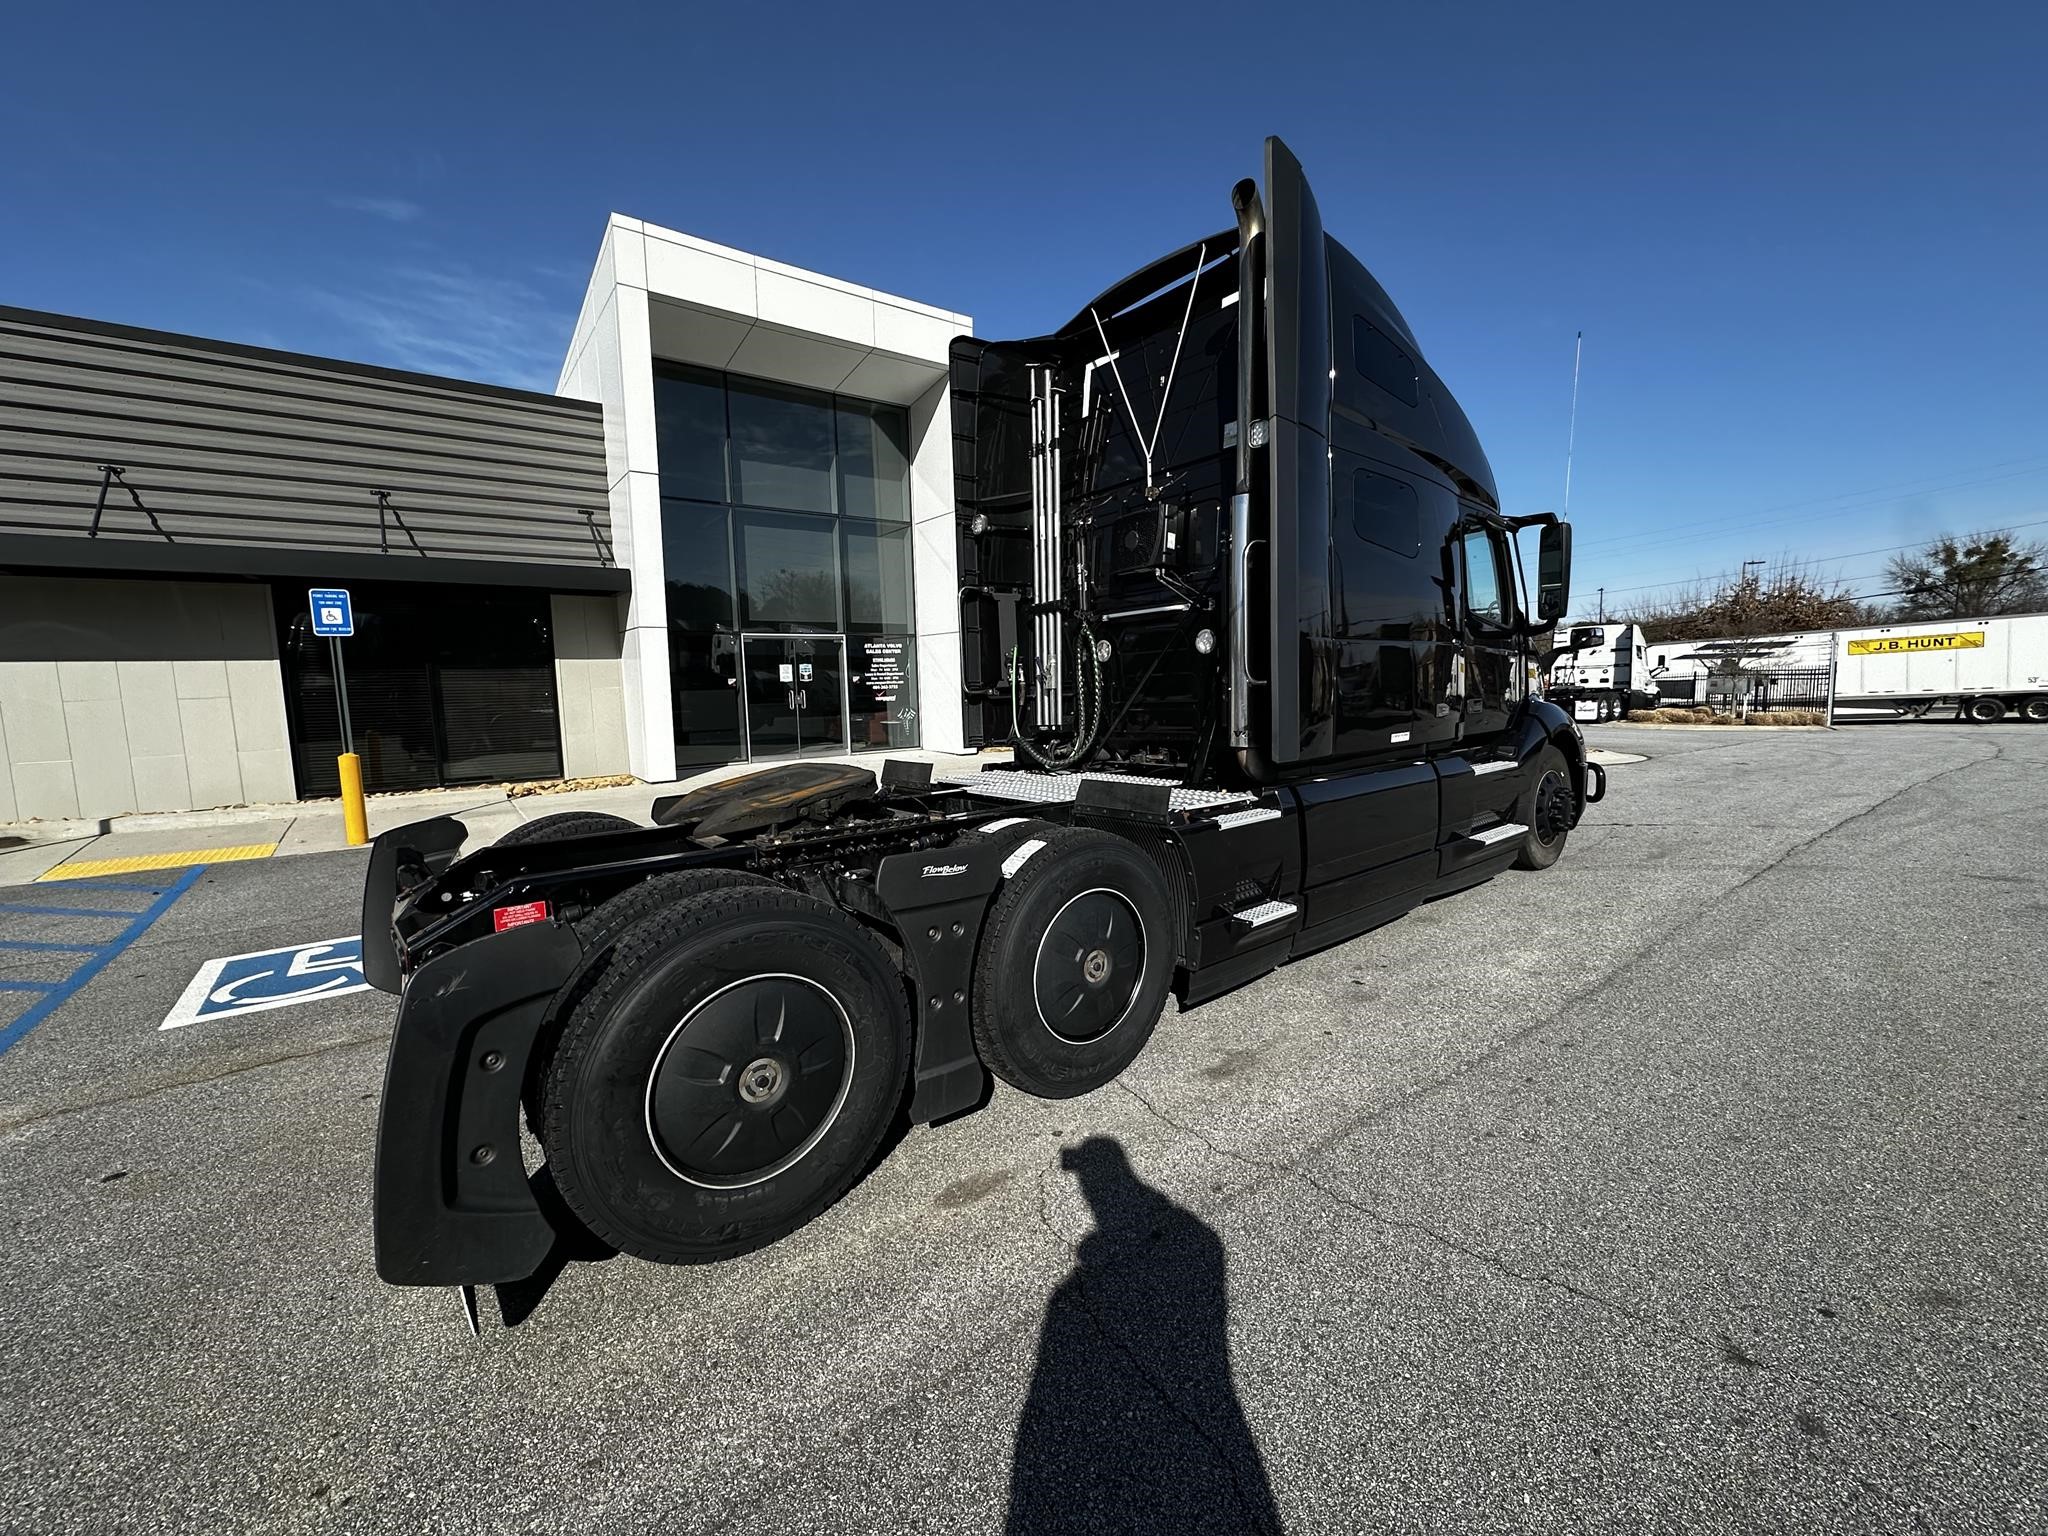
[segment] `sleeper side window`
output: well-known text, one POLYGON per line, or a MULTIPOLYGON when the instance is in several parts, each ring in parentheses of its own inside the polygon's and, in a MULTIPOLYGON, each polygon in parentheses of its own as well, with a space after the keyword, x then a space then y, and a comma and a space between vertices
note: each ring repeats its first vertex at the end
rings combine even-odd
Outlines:
POLYGON ((1358 371, 1370 382, 1406 405, 1416 407, 1420 403, 1416 365, 1398 343, 1363 315, 1355 315, 1353 325, 1354 361, 1358 371))
POLYGON ((1354 471, 1352 486, 1352 523, 1357 537, 1410 559, 1417 557, 1421 544, 1421 514, 1416 488, 1406 480, 1361 468, 1354 471))

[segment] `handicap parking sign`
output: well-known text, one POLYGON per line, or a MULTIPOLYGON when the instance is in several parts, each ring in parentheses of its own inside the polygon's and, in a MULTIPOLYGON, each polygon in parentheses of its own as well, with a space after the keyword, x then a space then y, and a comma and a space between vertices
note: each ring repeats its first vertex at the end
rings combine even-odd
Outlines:
POLYGON ((214 959, 203 964, 160 1026, 165 1030, 369 989, 361 967, 360 937, 349 937, 214 959))
POLYGON ((308 595, 314 635, 319 637, 348 638, 354 634, 351 597, 347 589, 310 589, 308 595))

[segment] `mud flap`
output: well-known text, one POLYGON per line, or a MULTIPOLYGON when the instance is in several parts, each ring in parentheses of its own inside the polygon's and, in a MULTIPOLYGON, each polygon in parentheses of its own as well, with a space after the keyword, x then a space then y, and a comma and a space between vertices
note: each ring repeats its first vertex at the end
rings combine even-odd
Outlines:
POLYGON ((526 1278, 540 1266, 556 1236, 529 1189, 520 1151, 521 1090, 532 1045, 551 999, 581 961, 581 945, 567 925, 535 923, 470 942, 419 967, 407 984, 387 1063, 376 1154, 373 1227, 377 1273, 388 1283, 404 1285, 496 1284, 526 1278))

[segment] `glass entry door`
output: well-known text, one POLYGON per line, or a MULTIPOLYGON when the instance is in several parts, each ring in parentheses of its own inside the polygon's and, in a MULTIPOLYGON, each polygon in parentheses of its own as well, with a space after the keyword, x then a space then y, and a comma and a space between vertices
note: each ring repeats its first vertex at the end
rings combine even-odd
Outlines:
POLYGON ((742 639, 750 758, 834 754, 848 751, 844 639, 835 635, 744 635, 742 639))

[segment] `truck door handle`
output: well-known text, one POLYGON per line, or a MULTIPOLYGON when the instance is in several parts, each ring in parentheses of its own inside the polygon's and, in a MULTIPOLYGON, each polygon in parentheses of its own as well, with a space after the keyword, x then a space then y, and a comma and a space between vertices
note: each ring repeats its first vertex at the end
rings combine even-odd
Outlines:
POLYGON ((808 694, 807 690, 800 690, 798 694, 797 703, 800 708, 808 708, 808 694))

